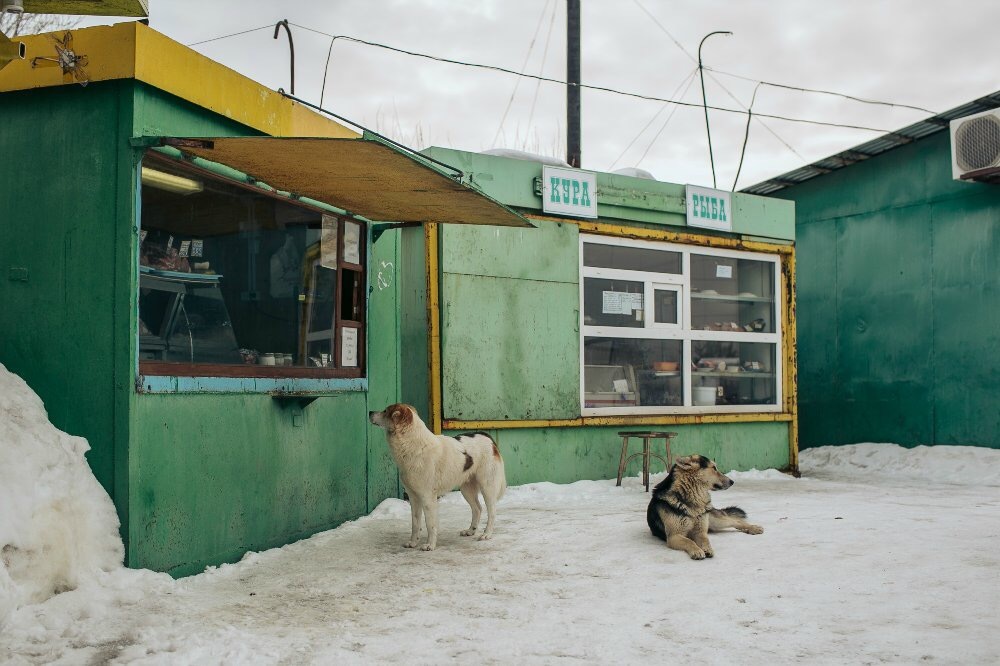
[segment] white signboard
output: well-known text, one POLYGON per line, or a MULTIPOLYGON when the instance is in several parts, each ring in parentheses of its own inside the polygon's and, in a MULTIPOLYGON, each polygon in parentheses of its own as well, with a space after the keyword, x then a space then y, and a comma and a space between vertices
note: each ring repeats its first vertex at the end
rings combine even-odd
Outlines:
POLYGON ((686 185, 686 200, 687 222, 688 226, 705 228, 724 231, 732 231, 732 217, 731 192, 688 185, 686 185))
POLYGON ((597 218, 596 183, 596 174, 582 171, 577 169, 543 166, 542 187, 543 212, 586 218, 597 218))
POLYGON ((341 328, 341 367, 358 367, 358 330, 353 328, 341 328))

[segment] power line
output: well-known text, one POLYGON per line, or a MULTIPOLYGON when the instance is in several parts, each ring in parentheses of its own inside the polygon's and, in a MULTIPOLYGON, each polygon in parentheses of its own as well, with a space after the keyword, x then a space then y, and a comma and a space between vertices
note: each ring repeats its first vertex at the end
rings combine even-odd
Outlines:
MULTIPOLYGON (((530 41, 521 69, 521 75, 526 68, 537 39, 545 14, 549 6, 551 0, 547 0, 539 16, 535 31, 530 41)), ((521 80, 520 75, 516 80, 506 107, 503 113, 495 135, 493 141, 493 146, 495 146, 513 102, 521 80)))
POLYGON ((866 104, 910 109, 926 113, 936 116, 938 112, 920 107, 911 105, 867 99, 854 96, 843 93, 818 89, 814 89, 763 81, 727 72, 709 67, 705 67, 706 70, 727 76, 766 86, 796 91, 821 94, 840 97, 853 101, 866 104))
MULTIPOLYGON (((483 69, 565 86, 576 85, 583 89, 605 92, 634 98, 686 107, 702 108, 701 104, 691 103, 589 84, 570 84, 566 81, 538 75, 522 73, 506 68, 445 58, 399 48, 346 35, 335 35, 295 23, 290 22, 294 27, 328 37, 334 40, 340 39, 434 61, 474 68, 483 69)), ((888 129, 849 124, 788 117, 775 114, 765 114, 757 113, 752 115, 757 119, 764 118, 822 126, 843 128, 882 133, 888 133, 888 129)), ((272 25, 258 27, 188 44, 194 46, 272 28, 272 25)), ((708 109, 717 111, 747 115, 747 111, 709 105, 708 109)), ((736 98, 726 91, 735 101, 742 106, 736 98)), ((772 134, 772 130, 764 125, 772 134)))
MULTIPOLYGON (((558 8, 558 1, 553 4, 553 7, 548 32, 547 32, 545 45, 543 51, 541 63, 538 70, 540 74, 543 72, 547 59, 547 55, 551 39, 553 29, 558 8)), ((528 118, 528 127, 530 127, 532 122, 541 85, 541 81, 536 81, 536 86, 532 101, 528 118)), ((526 137, 524 148, 527 149, 527 139, 526 137)))
MULTIPOLYGON (((632 139, 617 158, 613 161, 608 170, 611 171, 645 132, 668 106, 666 104, 661 106, 645 125, 632 139)), ((679 92, 682 99, 686 92, 685 83, 689 87, 698 69, 693 69, 679 84, 671 96, 676 97, 679 92), (680 92, 684 87, 684 93, 680 92)), ((673 116, 678 107, 673 105, 672 110, 664 124, 651 141, 650 146, 654 143, 673 116)), ((649 148, 647 147, 647 151, 643 155, 644 157, 649 148)))
MULTIPOLYGON (((440 57, 390 46, 345 35, 335 35, 294 23, 289 24, 298 28, 334 39, 339 39, 439 62, 498 72, 557 84, 562 86, 577 85, 583 89, 612 93, 634 98, 695 108, 703 108, 703 104, 691 103, 606 87, 587 84, 571 84, 564 80, 519 72, 507 68, 440 57)), ((773 114, 758 114, 753 115, 758 118, 765 118, 832 127, 887 133, 887 129, 790 117, 773 114)), ((745 115, 747 111, 709 105, 708 109, 724 112, 745 115)))
MULTIPOLYGON (((638 0, 633 1, 651 20, 661 31, 665 33, 682 52, 694 63, 701 67, 699 59, 687 51, 684 47, 656 17, 638 0)), ((758 118, 757 120, 763 127, 792 153, 801 160, 805 161, 805 158, 786 141, 781 137, 769 126, 758 118)), ((746 109, 735 95, 731 92, 715 77, 710 72, 709 77, 739 106, 745 110, 746 109)))
MULTIPOLYGON (((639 159, 636 163, 637 168, 643 162, 656 142, 669 124, 679 107, 674 106, 661 127, 654 136, 639 159)), ((687 80, 687 85, 681 93, 682 98, 686 95, 691 86, 694 82, 697 69, 693 69, 687 80)))
POLYGON ((267 25, 232 33, 196 42, 185 44, 190 47, 217 41, 258 31, 273 28, 273 25, 269 24, 267 25))

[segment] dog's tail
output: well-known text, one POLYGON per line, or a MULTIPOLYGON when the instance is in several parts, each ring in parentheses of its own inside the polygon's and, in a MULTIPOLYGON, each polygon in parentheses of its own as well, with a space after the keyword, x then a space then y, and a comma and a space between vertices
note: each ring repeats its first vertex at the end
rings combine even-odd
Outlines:
POLYGON ((744 519, 748 518, 746 512, 740 508, 736 506, 731 506, 717 511, 730 517, 744 519))
POLYGON ((507 484, 505 470, 505 465, 495 440, 490 437, 492 446, 492 453, 498 477, 499 489, 497 495, 497 500, 502 498, 507 488, 507 484))

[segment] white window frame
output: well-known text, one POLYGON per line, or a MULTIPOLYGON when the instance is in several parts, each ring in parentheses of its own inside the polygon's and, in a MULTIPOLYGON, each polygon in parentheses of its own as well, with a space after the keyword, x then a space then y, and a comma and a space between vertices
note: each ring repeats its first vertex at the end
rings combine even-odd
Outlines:
POLYGON ((704 246, 617 238, 612 236, 579 234, 579 254, 580 406, 582 416, 600 416, 727 413, 774 413, 783 411, 783 378, 784 374, 783 339, 785 318, 781 287, 781 260, 778 254, 722 249, 704 246), (589 337, 682 340, 681 370, 684 401, 683 406, 653 406, 585 407, 585 341, 589 337), (692 254, 761 261, 773 263, 775 333, 766 333, 691 330, 691 284, 690 259, 692 254), (693 401, 691 360, 692 342, 700 340, 772 344, 774 349, 775 404, 694 406, 693 401), (640 281, 645 283, 643 327, 592 326, 584 323, 584 286, 586 278, 598 278, 640 281), (676 274, 589 267, 584 265, 584 245, 588 243, 667 251, 681 253, 682 265, 681 274, 676 274), (678 289, 679 325, 655 323, 653 291, 657 287, 678 289))

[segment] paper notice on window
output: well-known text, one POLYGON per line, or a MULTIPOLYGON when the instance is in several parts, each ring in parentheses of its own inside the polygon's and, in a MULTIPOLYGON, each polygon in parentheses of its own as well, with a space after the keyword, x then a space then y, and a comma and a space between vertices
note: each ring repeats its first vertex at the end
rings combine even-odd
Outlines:
POLYGON ((179 257, 188 257, 190 253, 191 241, 189 240, 181 241, 179 252, 179 257))
POLYGON ((338 218, 334 216, 326 214, 322 215, 320 246, 320 265, 326 268, 337 269, 338 218))
POLYGON ((716 277, 719 278, 731 279, 733 267, 730 265, 716 265, 716 277))
POLYGON ((619 314, 630 315, 632 311, 632 305, 631 294, 623 292, 602 291, 602 314, 619 314))
POLYGON ((626 393, 629 391, 628 382, 626 379, 613 379, 614 388, 615 392, 620 393, 626 393))
POLYGON ((358 367, 358 330, 353 328, 343 328, 341 331, 341 367, 358 367))
POLYGON ((343 261, 347 263, 356 264, 360 264, 360 236, 361 228, 360 224, 352 222, 345 222, 344 231, 343 261))
POLYGON ((191 257, 203 257, 204 241, 200 239, 195 239, 191 241, 191 257))
POLYGON ((627 295, 630 297, 630 308, 633 310, 642 310, 643 306, 643 294, 639 293, 632 293, 627 295))

